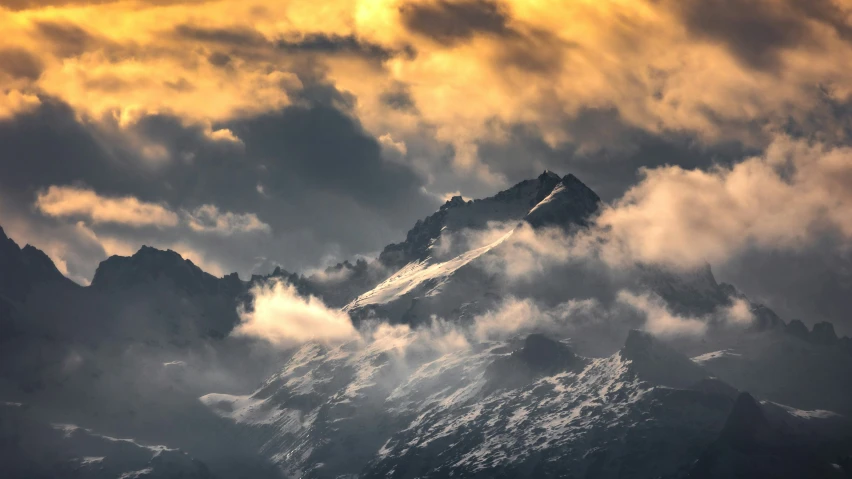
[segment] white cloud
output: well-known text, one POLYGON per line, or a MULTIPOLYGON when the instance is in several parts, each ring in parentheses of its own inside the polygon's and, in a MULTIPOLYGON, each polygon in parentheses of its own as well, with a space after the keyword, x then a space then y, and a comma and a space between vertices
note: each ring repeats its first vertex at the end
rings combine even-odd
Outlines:
POLYGON ((253 299, 253 311, 239 310, 241 322, 234 330, 233 335, 259 338, 279 346, 286 347, 307 342, 336 343, 359 339, 359 334, 354 327, 348 314, 337 309, 329 308, 319 299, 312 296, 300 297, 293 285, 277 281, 269 284, 256 286, 252 291, 253 299))
POLYGON ((708 171, 683 169, 672 166, 643 170, 644 178, 611 207, 604 210, 597 222, 599 232, 608 242, 602 253, 613 263, 638 261, 684 267, 727 261, 748 247, 794 250, 811 244, 831 229, 849 240, 852 236, 852 148, 844 147, 836 148, 778 137, 761 156, 750 158, 729 168, 721 167, 708 171))
POLYGON ((239 145, 243 145, 242 140, 238 137, 229 129, 220 129, 218 130, 206 129, 204 133, 207 138, 213 141, 222 142, 228 142, 233 143, 239 145))
POLYGON ((214 233, 222 235, 232 235, 236 233, 249 233, 254 232, 271 233, 271 227, 259 219, 255 213, 246 213, 240 214, 229 212, 222 212, 214 205, 207 204, 201 206, 190 212, 185 212, 188 226, 193 230, 197 232, 210 233, 214 233))

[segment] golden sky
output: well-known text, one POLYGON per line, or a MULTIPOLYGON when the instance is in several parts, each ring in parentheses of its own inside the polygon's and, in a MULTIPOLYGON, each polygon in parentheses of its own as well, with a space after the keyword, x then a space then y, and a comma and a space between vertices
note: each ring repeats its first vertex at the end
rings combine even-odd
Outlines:
POLYGON ((308 69, 358 99, 354 113, 371 133, 403 146, 409 137, 425 134, 455 147, 454 166, 460 173, 499 183, 500 175, 479 162, 476 142, 484 138, 499 141, 507 124, 533 125, 548 144, 584 140, 564 127, 564 121, 586 108, 616 108, 625 123, 651 132, 688 131, 709 142, 725 139, 760 143, 759 134, 736 125, 759 121, 761 133, 780 127, 791 117, 806 117, 823 95, 840 102, 847 101, 852 83, 847 2, 782 0, 737 1, 601 0, 422 1, 396 0, 258 1, 146 0, 122 1, 1 0, 0 87, 0 115, 8 117, 36 106, 40 95, 50 95, 70 104, 81 117, 97 122, 108 118, 125 126, 151 113, 167 113, 236 141, 227 131, 217 131, 217 123, 279 109, 293 102, 308 69), (406 97, 412 108, 391 108, 386 100, 395 92, 406 97))

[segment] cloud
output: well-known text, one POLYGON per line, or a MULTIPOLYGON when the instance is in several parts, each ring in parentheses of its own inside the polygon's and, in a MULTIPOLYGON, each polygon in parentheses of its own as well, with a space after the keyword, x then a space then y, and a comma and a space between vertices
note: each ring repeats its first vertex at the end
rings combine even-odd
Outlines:
POLYGON ((681 317, 670 312, 663 300, 657 297, 646 294, 636 294, 626 291, 621 291, 618 297, 619 301, 630 306, 643 313, 647 319, 643 328, 655 336, 666 337, 693 336, 703 335, 707 330, 707 323, 697 318, 681 317))
POLYGON ((644 178, 611 207, 604 210, 596 222, 607 242, 603 255, 612 261, 647 262, 687 268, 703 264, 725 262, 750 247, 785 250, 795 250, 807 247, 826 234, 834 232, 852 241, 852 187, 852 147, 833 147, 779 136, 763 154, 728 167, 719 167, 708 170, 685 170, 679 167, 663 167, 643 170, 644 178))
POLYGON ((104 197, 89 189, 71 186, 51 186, 46 190, 38 193, 35 205, 40 212, 46 215, 56 217, 80 217, 85 218, 94 223, 112 223, 136 226, 175 227, 178 223, 178 215, 162 205, 143 202, 134 197, 129 196, 121 197, 104 197))
POLYGON ((457 42, 470 39, 477 33, 486 33, 498 35, 506 35, 512 33, 507 24, 509 20, 507 15, 496 2, 488 0, 476 0, 454 1, 440 0, 436 2, 423 2, 403 4, 399 9, 403 24, 408 28, 413 31, 426 36, 442 44, 451 45, 457 42))
POLYGON ((519 334, 544 331, 563 334, 574 331, 591 323, 603 323, 609 320, 611 315, 599 302, 593 299, 571 300, 560 304, 552 308, 543 308, 531 298, 522 299, 511 297, 504 300, 495 308, 475 317, 471 329, 472 335, 480 341, 510 338, 519 334))
POLYGON ((221 212, 216 206, 207 204, 200 206, 191 212, 187 212, 186 215, 189 227, 196 232, 209 233, 214 233, 224 235, 231 235, 237 233, 249 233, 254 232, 271 233, 271 227, 259 219, 256 214, 250 213, 239 214, 228 212, 221 212))
POLYGON ((835 31, 842 39, 850 39, 852 28, 843 21, 845 11, 831 0, 761 0, 757 1, 729 0, 687 0, 671 2, 672 8, 690 29, 699 36, 722 43, 746 64, 761 69, 780 68, 782 50, 803 46, 810 47, 819 40, 819 25, 835 31))
MULTIPOLYGON (((84 218, 94 224, 112 223, 135 227, 154 226, 159 228, 176 227, 180 224, 180 216, 165 205, 143 202, 134 197, 109 197, 100 195, 93 190, 75 186, 51 186, 47 189, 38 193, 35 206, 42 214, 53 217, 71 217, 84 218)), ((251 233, 255 232, 270 233, 272 228, 262 221, 253 213, 234 213, 220 210, 216 205, 206 204, 191 211, 183 211, 186 224, 191 230, 200 233, 213 233, 225 236, 241 233, 251 233)))
POLYGON ((253 302, 251 309, 240 309, 239 314, 242 322, 234 329, 233 335, 259 338, 279 346, 285 347, 307 342, 316 341, 322 343, 337 343, 360 339, 348 315, 340 310, 329 308, 314 296, 300 297, 292 285, 281 282, 274 282, 267 285, 258 285, 252 290, 253 302))
POLYGON ((733 325, 741 326, 750 324, 754 321, 755 317, 751 310, 749 302, 741 298, 734 298, 730 306, 723 311, 723 318, 733 325))
POLYGON ((44 67, 38 57, 26 50, 19 48, 9 48, 7 49, 0 49, 0 73, 8 75, 13 79, 22 79, 36 80, 41 74, 44 67))
MULTIPOLYGON (((17 1, 0 26, 7 34, 0 44, 2 51, 28 52, 13 55, 17 91, 46 93, 71 105, 79 115, 95 122, 118 116, 124 126, 148 114, 174 115, 186 124, 226 122, 268 113, 302 102, 312 78, 325 77, 336 89, 357 98, 352 113, 374 138, 387 134, 412 150, 412 137, 434 144, 429 154, 416 159, 435 178, 450 155, 454 175, 488 188, 511 181, 505 171, 494 170, 477 148, 482 142, 502 142, 518 124, 533 129, 548 146, 585 143, 582 127, 565 127, 589 110, 616 110, 625 125, 654 135, 681 131, 706 143, 740 141, 763 146, 765 129, 810 124, 822 101, 847 102, 852 91, 852 75, 843 67, 852 56, 849 28, 842 20, 849 9, 829 0, 767 0, 659 1, 541 2, 474 0, 431 0, 376 2, 328 1, 321 8, 302 2, 207 2, 201 10, 195 1, 87 2, 42 1, 23 9, 17 1)), ((459 181, 432 191, 460 190, 459 181)), ((830 117, 832 112, 819 110, 818 117, 830 117)))

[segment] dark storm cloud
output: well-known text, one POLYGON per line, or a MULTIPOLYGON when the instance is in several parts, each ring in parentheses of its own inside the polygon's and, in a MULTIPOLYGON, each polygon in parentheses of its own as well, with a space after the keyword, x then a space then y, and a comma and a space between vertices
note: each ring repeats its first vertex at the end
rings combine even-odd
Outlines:
POLYGON ((267 44, 266 38, 259 32, 253 29, 240 27, 226 28, 207 28, 188 25, 178 25, 175 30, 175 34, 179 37, 203 42, 214 43, 218 43, 231 46, 244 47, 258 47, 267 44))
POLYGON ((408 86, 401 83, 395 83, 392 88, 382 93, 380 97, 381 102, 387 106, 395 110, 410 112, 416 112, 417 108, 408 86))
POLYGON ((743 62, 757 69, 777 69, 781 50, 803 46, 811 46, 816 41, 815 22, 833 29, 842 38, 849 40, 852 36, 852 28, 844 22, 845 14, 830 0, 690 0, 673 2, 672 7, 679 14, 690 31, 699 36, 722 43, 743 62))
POLYGON ((220 52, 215 52, 208 56, 208 61, 212 64, 221 67, 223 67, 230 63, 231 59, 230 55, 220 52))
POLYGON ((415 3, 403 5, 399 10, 402 17, 403 24, 410 30, 428 37, 442 44, 449 45, 462 41, 468 40, 478 33, 483 33, 501 36, 512 36, 516 34, 508 25, 509 19, 508 15, 498 3, 490 0, 474 0, 454 1, 440 0, 434 3, 415 3))
POLYGON ((292 108, 277 114, 266 115, 234 125, 233 131, 246 142, 248 155, 262 160, 267 169, 270 186, 281 192, 300 187, 327 189, 352 198, 364 205, 386 211, 402 206, 388 202, 388 198, 406 198, 422 184, 413 172, 399 164, 386 162, 381 157, 380 146, 374 139, 366 135, 353 119, 332 108, 323 106, 308 109, 292 108))
POLYGON ((403 55, 408 58, 412 58, 416 53, 413 48, 409 46, 396 51, 377 44, 363 41, 352 35, 344 35, 317 33, 308 33, 296 38, 281 39, 270 41, 259 32, 249 28, 236 27, 232 28, 208 28, 189 25, 180 25, 175 29, 175 33, 178 37, 208 43, 213 43, 236 48, 264 49, 269 48, 286 53, 312 53, 329 55, 340 54, 354 55, 365 58, 380 60, 386 60, 397 55, 403 55))
POLYGON ((35 26, 40 35, 48 41, 58 56, 63 57, 69 57, 78 56, 95 46, 99 43, 91 34, 79 26, 71 23, 61 22, 37 22, 35 26))
POLYGON ((618 198, 639 179, 639 167, 652 168, 665 165, 675 165, 687 168, 706 168, 714 164, 730 164, 757 152, 734 142, 721 144, 705 145, 694 136, 678 133, 667 133, 656 135, 624 123, 617 109, 585 109, 572 118, 565 118, 562 126, 575 140, 554 147, 545 142, 537 129, 524 125, 508 126, 508 139, 499 143, 483 142, 479 144, 480 155, 492 170, 500 172, 508 178, 510 183, 532 177, 547 168, 562 174, 573 173, 606 201, 618 198))
POLYGON ((41 75, 43 68, 43 64, 39 59, 27 50, 16 48, 10 48, 6 49, 0 49, 0 72, 8 74, 13 78, 17 78, 33 80, 37 79, 41 75))
MULTIPOLYGON (((219 126, 231 129, 243 143, 210 140, 203 128, 185 126, 179 119, 165 115, 147 116, 137 123, 129 133, 140 142, 165 146, 171 158, 161 164, 152 164, 108 129, 91 129, 76 122, 74 114, 66 105, 46 98, 41 109, 0 123, 0 141, 5 146, 0 158, 4 174, 0 180, 3 217, 29 222, 28 229, 34 235, 68 235, 68 245, 75 244, 71 235, 79 233, 66 221, 43 217, 32 208, 37 194, 52 185, 80 185, 106 196, 132 196, 142 201, 163 204, 182 215, 208 203, 231 213, 253 213, 272 228, 270 232, 229 236, 199 233, 182 228, 137 228, 113 224, 88 225, 100 236, 115 237, 138 247, 143 242, 164 248, 180 242, 229 270, 250 271, 255 263, 280 263, 292 270, 318 265, 328 253, 339 255, 340 259, 377 250, 403 234, 414 220, 437 208, 436 200, 420 192, 424 181, 406 167, 382 159, 380 146, 350 115, 312 98, 302 98, 316 104, 290 107, 279 112, 219 126)), ((89 253, 68 267, 75 277, 90 278, 99 248, 88 243, 89 253)), ((332 96, 336 89, 317 85, 307 91, 332 96)))
POLYGON ((380 45, 362 41, 353 35, 331 35, 314 33, 305 35, 302 38, 290 41, 286 40, 280 40, 276 43, 276 47, 286 52, 299 52, 333 54, 352 54, 364 57, 385 60, 397 55, 402 55, 408 58, 412 58, 417 54, 412 46, 407 46, 399 51, 391 50, 380 45))

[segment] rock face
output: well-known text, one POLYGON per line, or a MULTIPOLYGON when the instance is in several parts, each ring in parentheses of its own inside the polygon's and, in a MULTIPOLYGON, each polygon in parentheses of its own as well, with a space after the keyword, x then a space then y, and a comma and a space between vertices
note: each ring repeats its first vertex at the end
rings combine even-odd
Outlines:
POLYGON ((852 443, 848 420, 825 413, 806 412, 769 404, 762 405, 749 394, 744 392, 739 395, 718 438, 701 456, 690 469, 687 477, 693 479, 718 479, 734 477, 761 477, 787 479, 808 477, 819 478, 848 478, 852 471, 843 459, 852 443))

